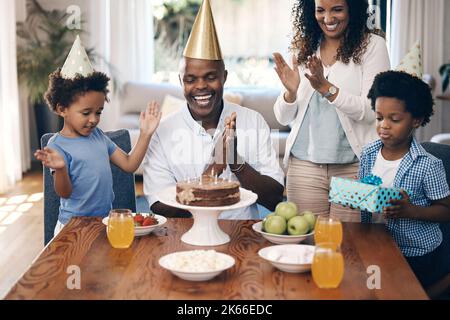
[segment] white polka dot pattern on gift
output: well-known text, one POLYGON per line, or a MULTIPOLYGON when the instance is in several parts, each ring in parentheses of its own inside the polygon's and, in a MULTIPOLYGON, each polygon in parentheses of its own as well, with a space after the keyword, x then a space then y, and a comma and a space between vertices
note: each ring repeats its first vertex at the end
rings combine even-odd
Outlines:
POLYGON ((329 194, 329 201, 338 204, 371 212, 381 213, 384 207, 389 206, 389 201, 392 199, 401 199, 401 194, 399 188, 385 188, 374 185, 363 183, 357 180, 337 177, 332 177, 329 194))

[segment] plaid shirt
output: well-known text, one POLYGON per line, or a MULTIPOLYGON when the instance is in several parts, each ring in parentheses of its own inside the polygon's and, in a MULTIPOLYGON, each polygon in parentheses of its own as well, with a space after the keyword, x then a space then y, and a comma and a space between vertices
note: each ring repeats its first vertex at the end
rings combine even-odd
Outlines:
MULTIPOLYGON (((426 152, 420 144, 413 138, 409 151, 404 157, 400 164, 394 180, 394 187, 405 189, 410 196, 411 203, 418 206, 431 206, 431 201, 442 199, 448 197, 450 193, 449 187, 446 181, 446 176, 444 167, 442 161, 426 152)), ((399 219, 387 219, 386 224, 387 228, 398 245, 403 254, 408 257, 424 255, 436 249, 442 243, 442 233, 439 227, 439 223, 429 222, 420 220, 406 219, 403 218, 399 219)), ((383 145, 380 139, 365 146, 362 152, 360 160, 359 180, 371 174, 378 154, 383 145)), ((370 223, 372 218, 371 213, 362 210, 361 215, 361 220, 365 223, 370 223)))

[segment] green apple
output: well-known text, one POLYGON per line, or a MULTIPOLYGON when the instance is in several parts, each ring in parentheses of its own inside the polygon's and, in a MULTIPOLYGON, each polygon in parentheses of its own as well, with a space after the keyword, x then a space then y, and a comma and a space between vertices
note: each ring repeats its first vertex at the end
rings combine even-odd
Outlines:
POLYGON ((297 215, 297 207, 294 203, 290 202, 280 202, 276 207, 275 211, 276 215, 280 216, 285 218, 286 221, 297 215))
POLYGON ((309 224, 307 220, 306 220, 304 216, 295 216, 289 220, 287 224, 287 228, 289 235, 303 235, 307 233, 309 229, 309 224))
POLYGON ((316 216, 310 211, 303 211, 301 214, 307 221, 309 225, 309 229, 310 231, 314 230, 316 220, 316 216))
POLYGON ((265 231, 265 223, 270 216, 274 216, 276 214, 273 212, 268 214, 267 214, 265 218, 263 219, 262 224, 262 230, 265 231))
POLYGON ((275 215, 274 215, 267 218, 265 224, 265 228, 266 232, 274 234, 278 234, 280 235, 284 233, 285 233, 287 225, 286 221, 283 217, 275 215))

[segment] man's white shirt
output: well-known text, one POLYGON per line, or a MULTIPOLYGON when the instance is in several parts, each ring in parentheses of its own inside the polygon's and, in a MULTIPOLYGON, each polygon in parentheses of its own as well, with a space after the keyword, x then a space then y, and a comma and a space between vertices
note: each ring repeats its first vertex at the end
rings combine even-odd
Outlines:
MULTIPOLYGON (((200 177, 210 162, 215 143, 223 136, 225 118, 235 112, 237 116, 236 121, 237 148, 238 154, 244 158, 246 163, 253 167, 258 173, 271 177, 284 186, 284 174, 279 164, 278 159, 270 138, 270 130, 264 118, 256 111, 230 103, 224 102, 224 107, 217 127, 212 135, 205 130, 200 124, 192 118, 187 105, 163 119, 153 136, 146 154, 144 162, 144 193, 151 207, 158 200, 157 193, 170 186, 174 186, 178 181, 200 177)), ((257 208, 255 204, 246 208, 234 210, 225 211, 219 216, 223 219, 260 219, 257 208)), ((237 177, 227 168, 220 177, 237 181, 237 177)))

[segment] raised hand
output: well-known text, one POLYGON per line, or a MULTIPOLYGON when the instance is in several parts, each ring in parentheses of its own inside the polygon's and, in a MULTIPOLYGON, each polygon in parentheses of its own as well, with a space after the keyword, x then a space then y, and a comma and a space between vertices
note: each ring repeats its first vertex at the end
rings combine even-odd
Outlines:
POLYGON ((61 169, 65 167, 65 162, 63 157, 56 151, 48 147, 46 147, 42 150, 38 149, 34 154, 35 157, 42 162, 43 165, 49 168, 56 170, 61 169))
POLYGON ((306 66, 309 70, 311 74, 305 73, 305 77, 309 80, 312 87, 323 94, 326 92, 328 82, 324 75, 324 70, 323 65, 321 59, 316 56, 310 56, 307 61, 306 66))
POLYGON ((148 104, 148 105, 145 111, 142 111, 140 115, 140 130, 142 134, 147 135, 152 135, 158 126, 162 115, 161 111, 160 113, 158 102, 153 101, 148 104))
MULTIPOLYGON (((299 87, 300 83, 300 76, 298 68, 298 64, 297 59, 295 55, 292 56, 292 61, 293 69, 288 65, 283 58, 280 53, 276 52, 277 53, 273 53, 273 56, 275 64, 274 68, 282 83, 288 92, 288 93, 292 98, 296 98, 297 91, 299 87)), ((287 102, 293 102, 292 100, 287 102)))

